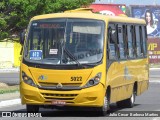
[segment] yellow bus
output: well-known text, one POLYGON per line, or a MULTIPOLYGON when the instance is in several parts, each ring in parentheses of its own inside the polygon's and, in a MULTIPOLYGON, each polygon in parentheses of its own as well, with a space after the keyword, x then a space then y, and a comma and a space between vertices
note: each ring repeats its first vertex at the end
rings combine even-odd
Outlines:
POLYGON ((149 81, 149 73, 147 51, 147 42, 146 25, 145 20, 126 17, 114 16, 109 16, 92 13, 88 10, 79 9, 77 10, 68 11, 64 13, 60 13, 41 15, 33 17, 30 22, 25 35, 25 39, 23 45, 23 51, 20 69, 20 89, 21 103, 26 105, 27 112, 39 112, 40 107, 50 108, 71 107, 89 107, 94 108, 106 116, 110 103, 117 103, 117 106, 133 107, 136 96, 141 94, 148 89, 149 81))

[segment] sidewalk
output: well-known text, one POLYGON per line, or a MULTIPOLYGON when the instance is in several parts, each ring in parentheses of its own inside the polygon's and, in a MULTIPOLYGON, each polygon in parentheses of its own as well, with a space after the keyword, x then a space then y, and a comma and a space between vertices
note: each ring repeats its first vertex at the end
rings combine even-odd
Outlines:
POLYGON ((20 93, 18 92, 14 92, 16 93, 10 93, 0 94, 0 101, 9 100, 16 99, 20 98, 20 93))
POLYGON ((14 93, 12 93, 0 94, 0 108, 4 108, 10 106, 17 105, 21 104, 20 95, 20 93, 18 92, 14 93))
POLYGON ((0 89, 1 87, 0 92, 0 108, 1 108, 14 105, 21 104, 20 95, 18 88, 19 90, 19 86, 18 85, 16 86, 9 86, 3 83, 0 83, 0 89))

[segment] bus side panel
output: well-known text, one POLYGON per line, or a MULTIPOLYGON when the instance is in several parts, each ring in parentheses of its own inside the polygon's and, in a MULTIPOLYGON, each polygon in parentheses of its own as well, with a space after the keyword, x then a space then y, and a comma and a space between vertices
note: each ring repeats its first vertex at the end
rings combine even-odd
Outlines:
POLYGON ((116 62, 112 63, 108 70, 107 76, 108 84, 109 85, 111 86, 111 96, 110 101, 113 102, 119 101, 127 98, 130 97, 131 94, 133 89, 133 86, 135 78, 133 76, 129 81, 125 79, 128 77, 125 72, 126 66, 127 66, 127 62, 126 61, 122 61, 120 62, 116 62))
POLYGON ((115 102, 130 98, 134 88, 135 86, 137 89, 137 95, 139 95, 144 92, 144 91, 148 89, 148 70, 146 67, 146 63, 147 65, 146 59, 140 59, 136 60, 132 60, 117 62, 113 62, 110 66, 108 70, 107 76, 108 84, 109 85, 111 86, 111 96, 110 100, 111 102, 115 102))
POLYGON ((149 83, 149 73, 148 64, 148 60, 147 59, 143 59, 139 61, 138 66, 142 66, 138 68, 137 67, 138 80, 138 84, 137 95, 140 95, 141 94, 148 89, 149 83))
POLYGON ((141 88, 141 94, 147 90, 149 86, 149 82, 150 81, 147 80, 143 81, 141 88))
POLYGON ((119 69, 117 69, 117 67, 119 63, 115 62, 113 63, 112 63, 108 70, 107 75, 107 79, 108 85, 112 86, 111 87, 111 97, 110 95, 111 99, 110 97, 110 102, 114 102, 118 99, 119 91, 119 90, 121 86, 120 84, 123 83, 123 79, 121 77, 122 72, 121 74, 122 71, 119 69))

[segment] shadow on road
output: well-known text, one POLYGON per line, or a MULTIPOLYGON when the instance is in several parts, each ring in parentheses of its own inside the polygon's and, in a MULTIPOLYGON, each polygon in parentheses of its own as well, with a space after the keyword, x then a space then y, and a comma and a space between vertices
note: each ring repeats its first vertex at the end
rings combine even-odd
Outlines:
MULTIPOLYGON (((65 110, 50 109, 44 109, 40 108, 40 112, 43 118, 44 117, 102 117, 102 115, 98 112, 92 110, 91 108, 86 110, 85 108, 84 108, 80 110, 79 109, 77 110, 78 109, 72 110, 67 110, 63 111, 65 110)), ((106 117, 113 113, 121 112, 125 112, 122 110, 126 108, 119 108, 115 105, 117 104, 111 104, 110 109, 111 107, 111 109, 106 116, 106 117)), ((26 113, 26 110, 24 109, 20 109, 22 110, 13 111, 11 112, 22 113, 26 113)), ((136 106, 140 105, 138 104, 134 105, 136 106)))

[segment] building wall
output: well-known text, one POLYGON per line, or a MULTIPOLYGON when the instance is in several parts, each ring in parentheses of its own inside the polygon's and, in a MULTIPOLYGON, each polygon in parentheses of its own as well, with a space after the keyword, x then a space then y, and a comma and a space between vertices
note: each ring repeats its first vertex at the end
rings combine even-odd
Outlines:
POLYGON ((20 65, 20 60, 21 54, 20 56, 21 48, 21 44, 19 43, 14 43, 14 67, 19 67, 20 65))
POLYGON ((14 46, 12 42, 0 42, 0 68, 12 68, 12 67, 14 63, 14 47, 12 46, 14 46))
POLYGON ((8 68, 19 67, 20 65, 20 58, 19 60, 20 56, 21 46, 19 43, 10 42, 11 41, 7 42, 0 42, 0 68, 8 68))

